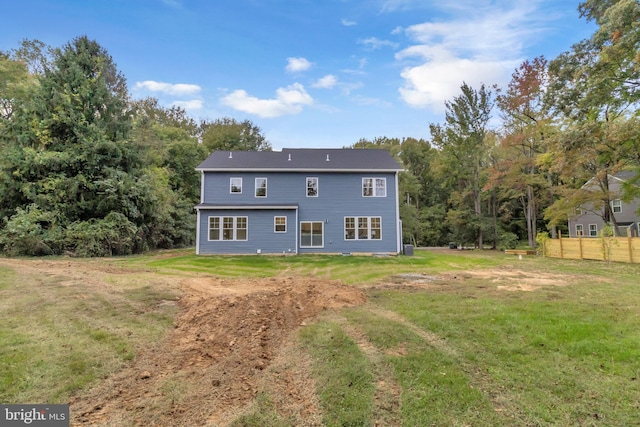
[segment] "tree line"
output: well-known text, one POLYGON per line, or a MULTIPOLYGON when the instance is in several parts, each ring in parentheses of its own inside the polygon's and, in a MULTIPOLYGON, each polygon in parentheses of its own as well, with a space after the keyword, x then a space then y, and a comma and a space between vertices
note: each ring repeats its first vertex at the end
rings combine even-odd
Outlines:
POLYGON ((458 244, 498 248, 512 247, 522 241, 535 248, 537 233, 548 233, 555 238, 559 230, 566 232, 567 219, 576 214, 577 207, 589 205, 615 230, 619 226, 610 202, 621 198, 627 201, 640 196, 640 128, 638 104, 640 100, 640 4, 635 0, 588 0, 579 5, 580 16, 596 23, 597 29, 593 35, 551 61, 543 57, 526 60, 515 70, 506 88, 485 85, 475 88, 463 83, 457 96, 445 103, 445 122, 429 124, 431 140, 377 138, 372 141, 360 140, 355 147, 386 147, 400 159, 405 168, 400 191, 404 196, 401 205, 404 240, 419 245, 443 245, 452 240, 458 244), (635 171, 635 178, 625 183, 622 196, 609 189, 609 176, 624 170, 635 171), (590 179, 592 184, 587 189, 582 187, 590 179))
MULTIPOLYGON (((515 70, 507 88, 482 85, 476 89, 462 82, 459 95, 446 102, 445 122, 428 124, 431 139, 381 137, 357 141, 350 148, 383 148, 389 150, 405 168, 400 178, 400 207, 405 242, 421 246, 440 246, 451 241, 481 247, 510 247, 522 240, 535 247, 538 232, 556 233, 580 204, 592 203, 607 223, 617 224, 609 203, 620 196, 610 193, 607 177, 624 169, 640 170, 640 129, 638 104, 640 96, 640 6, 636 0, 588 0, 578 6, 581 16, 598 24, 595 33, 552 61, 539 57, 524 62, 515 70), (580 187, 591 178, 598 184, 587 190, 580 187)), ((152 249, 191 246, 196 236, 193 206, 199 202, 200 175, 193 169, 214 150, 270 150, 272 146, 255 123, 227 118, 197 122, 179 107, 162 107, 155 98, 131 99, 125 79, 106 50, 84 35, 56 49, 36 40, 24 40, 19 47, 0 55, 0 250, 9 255, 71 254, 79 257, 132 254, 152 249)), ((625 198, 638 196, 637 181, 625 187, 625 198)))

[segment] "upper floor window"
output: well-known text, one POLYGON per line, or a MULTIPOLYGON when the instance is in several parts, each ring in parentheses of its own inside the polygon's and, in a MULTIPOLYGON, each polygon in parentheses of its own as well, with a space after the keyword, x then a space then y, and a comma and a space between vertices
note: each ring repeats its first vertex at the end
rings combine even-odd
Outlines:
POLYGON ((267 197, 267 178, 255 178, 255 197, 267 197))
POLYGON ((612 211, 615 213, 621 213, 622 211, 622 202, 620 199, 616 199, 611 201, 612 211))
POLYGON ((234 193, 241 194, 242 192, 242 178, 237 177, 234 177, 230 178, 230 193, 234 193))
POLYGON ((309 197, 318 197, 318 186, 319 182, 317 177, 307 177, 306 180, 306 196, 309 197))
POLYGON ((386 197, 386 178, 362 178, 362 197, 386 197))

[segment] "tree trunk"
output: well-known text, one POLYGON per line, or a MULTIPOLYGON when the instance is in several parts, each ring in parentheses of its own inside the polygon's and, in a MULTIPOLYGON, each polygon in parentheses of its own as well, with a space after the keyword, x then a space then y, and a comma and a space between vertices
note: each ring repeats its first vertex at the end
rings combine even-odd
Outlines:
POLYGON ((477 190, 474 193, 474 203, 475 213, 478 223, 478 248, 483 250, 483 232, 481 223, 482 218, 481 199, 481 192, 477 190))
POLYGON ((537 233, 537 226, 536 203, 534 191, 533 186, 527 185, 527 203, 525 216, 526 216, 528 239, 528 246, 536 248, 536 242, 535 238, 537 233))

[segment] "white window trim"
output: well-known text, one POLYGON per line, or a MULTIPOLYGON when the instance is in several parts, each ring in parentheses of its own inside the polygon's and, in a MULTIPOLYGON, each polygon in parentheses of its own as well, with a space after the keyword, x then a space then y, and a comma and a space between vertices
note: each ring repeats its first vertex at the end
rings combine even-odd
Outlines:
MULTIPOLYGON (((300 248, 324 248, 325 237, 324 236, 325 229, 324 225, 324 221, 300 221, 300 248), (306 245, 306 246, 302 244, 302 225, 306 223, 312 224, 315 223, 321 223, 322 225, 322 245, 317 246, 315 245, 310 245, 312 246, 306 245)), ((311 240, 313 241, 313 237, 311 240)))
POLYGON ((265 177, 256 177, 255 180, 254 185, 255 183, 254 197, 259 198, 266 198, 268 194, 268 179, 265 177), (265 195, 260 197, 257 193, 259 188, 262 188, 258 186, 258 180, 264 180, 265 184, 264 191, 265 189, 265 195))
POLYGON ((598 233, 598 228, 597 224, 590 224, 588 225, 589 231, 589 237, 597 237, 598 233), (592 225, 595 229, 595 235, 592 235, 591 233, 592 229, 592 225))
POLYGON ((305 182, 305 187, 306 197, 318 197, 319 195, 319 178, 317 177, 306 177, 305 182), (316 184, 316 194, 314 195, 309 195, 309 188, 310 190, 309 184, 309 180, 315 180, 316 184))
POLYGON ((344 241, 369 241, 376 240, 374 241, 382 240, 382 217, 378 216, 345 216, 343 221, 344 227, 344 241), (358 228, 360 218, 367 218, 367 238, 360 238, 359 235, 359 226, 358 228), (375 239, 371 237, 372 225, 372 219, 378 219, 380 224, 379 231, 379 237, 375 239), (354 219, 354 239, 347 239, 347 223, 347 219, 354 219))
POLYGON ((243 190, 243 178, 241 177, 230 177, 230 184, 229 188, 230 194, 242 194, 243 190), (239 180, 240 182, 239 186, 240 190, 239 192, 234 192, 233 189, 233 180, 239 180))
POLYGON ((614 213, 622 213, 622 200, 620 199, 616 199, 611 201, 611 206, 613 214, 614 213), (616 212, 616 208, 618 208, 618 209, 616 212))
POLYGON ((207 237, 209 242, 221 242, 244 241, 248 241, 249 228, 248 221, 248 217, 244 216, 210 216, 208 219, 207 237), (224 225, 224 218, 233 218, 233 239, 223 239, 224 225), (237 236, 238 227, 237 224, 240 218, 245 219, 246 229, 246 239, 238 239, 237 236), (212 219, 218 219, 218 239, 211 239, 211 223, 212 219))
POLYGON ((387 185, 385 177, 363 177, 362 180, 361 193, 362 197, 387 197, 387 185), (365 180, 372 180, 372 195, 365 195, 364 191, 365 189, 365 180), (377 187, 378 180, 384 183, 383 190, 384 188, 384 194, 378 194, 378 185, 377 187))
POLYGON ((287 233, 287 217, 285 216, 274 216, 274 233, 287 233), (277 219, 280 218, 284 218, 284 230, 282 231, 278 231, 277 229, 277 225, 283 225, 281 224, 277 224, 277 219))
POLYGON ((584 237, 584 228, 582 224, 576 224, 575 227, 576 236, 579 236, 584 237))

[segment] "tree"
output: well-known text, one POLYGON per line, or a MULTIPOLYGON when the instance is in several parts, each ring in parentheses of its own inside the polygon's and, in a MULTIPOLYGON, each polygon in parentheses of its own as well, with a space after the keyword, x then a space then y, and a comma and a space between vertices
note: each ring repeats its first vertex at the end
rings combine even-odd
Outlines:
POLYGON ((573 46, 571 51, 564 53, 550 63, 550 81, 547 102, 562 121, 562 130, 554 140, 549 163, 562 179, 561 193, 563 197, 554 203, 544 215, 553 223, 563 222, 577 206, 587 203, 602 207, 602 216, 605 222, 610 222, 617 229, 616 219, 610 203, 612 198, 619 197, 610 193, 608 177, 631 165, 638 167, 638 142, 634 138, 638 103, 640 99, 640 4, 635 0, 589 0, 580 4, 579 9, 581 16, 594 21, 599 27, 590 39, 584 40, 573 46), (584 191, 579 188, 588 180, 592 180, 592 187, 599 191, 584 191))
POLYGON ((30 77, 26 65, 22 62, 11 59, 8 55, 0 52, 0 132, 4 122, 10 119, 18 103, 25 100, 27 97, 26 93, 33 81, 30 77))
POLYGON ((247 151, 269 151, 272 149, 270 144, 263 135, 261 129, 250 121, 246 120, 241 122, 231 118, 222 118, 211 122, 205 121, 201 123, 202 139, 202 143, 209 153, 217 150, 234 151, 232 150, 247 151))
POLYGON ((640 4, 635 0, 588 0, 579 5, 580 16, 596 23, 598 28, 591 38, 582 41, 574 45, 571 51, 564 53, 550 63, 550 71, 553 77, 550 84, 553 108, 564 115, 573 119, 581 119, 597 112, 597 117, 606 120, 611 120, 640 100, 640 4))
POLYGON ((551 119, 544 107, 544 96, 547 83, 547 61, 542 57, 538 57, 531 61, 527 60, 512 74, 512 78, 505 92, 498 91, 496 100, 501 112, 505 134, 501 141, 501 157, 493 170, 491 182, 500 188, 504 199, 518 201, 525 218, 528 244, 532 247, 536 246, 537 222, 541 203, 543 203, 542 193, 549 187, 549 177, 545 177, 539 166, 538 157, 545 151, 551 119))
POLYGON ((477 91, 463 82, 460 95, 445 103, 446 111, 444 125, 431 124, 430 129, 434 145, 441 151, 442 171, 443 177, 451 183, 453 188, 449 201, 451 207, 447 214, 447 220, 456 237, 462 241, 475 240, 478 247, 482 248, 484 244, 484 230, 488 227, 483 214, 482 192, 487 179, 485 167, 489 148, 486 142, 487 128, 493 104, 491 91, 483 85, 477 91))
POLYGON ((81 235, 87 245, 93 245, 96 241, 91 239, 100 233, 77 233, 81 230, 113 226, 116 212, 131 225, 119 224, 132 233, 131 241, 135 243, 122 249, 126 251, 140 250, 136 230, 145 222, 140 210, 145 201, 137 184, 136 170, 139 165, 127 140, 131 129, 126 82, 109 55, 98 43, 85 37, 79 37, 56 51, 52 65, 44 70, 44 74, 37 76, 38 82, 29 100, 14 112, 8 127, 8 143, 2 161, 3 179, 0 183, 3 211, 9 222, 22 212, 31 212, 23 218, 36 220, 47 236, 57 236, 51 240, 50 251, 58 253, 67 248, 67 243, 79 244, 77 237, 81 235), (64 235, 65 230, 76 230, 74 239, 64 235), (46 218, 37 212, 47 213, 46 218))

